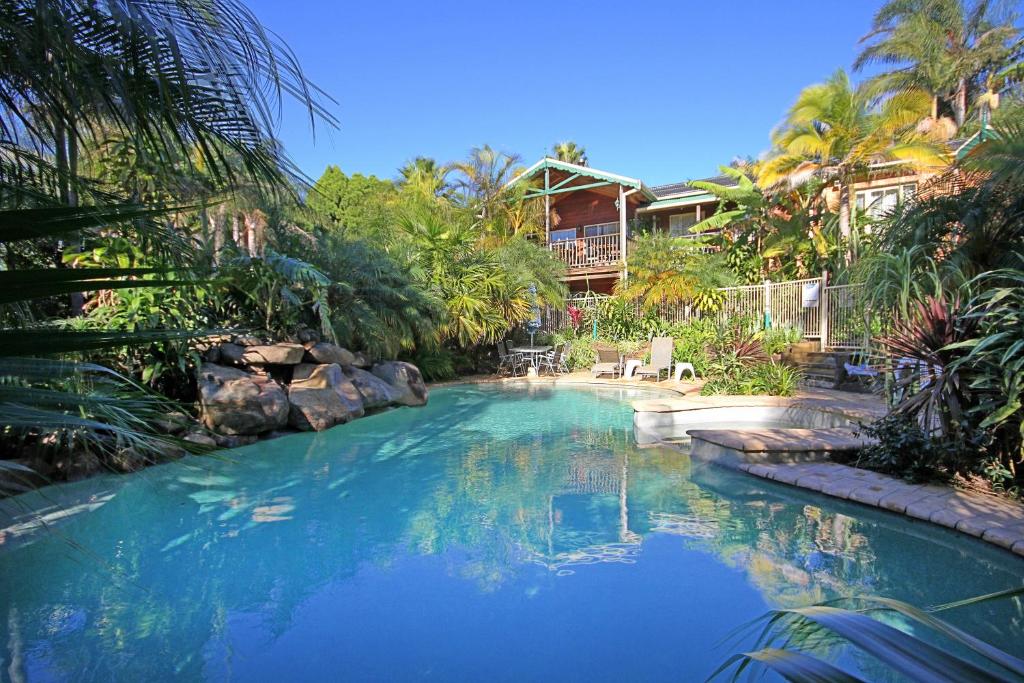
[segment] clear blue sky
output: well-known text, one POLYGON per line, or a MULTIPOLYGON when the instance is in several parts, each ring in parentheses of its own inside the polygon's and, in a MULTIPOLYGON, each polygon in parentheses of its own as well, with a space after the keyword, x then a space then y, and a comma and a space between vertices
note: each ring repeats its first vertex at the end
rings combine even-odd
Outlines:
POLYGON ((562 2, 558 0, 506 2, 361 2, 326 0, 248 0, 258 17, 292 46, 311 79, 339 101, 333 109, 341 123, 337 131, 318 127, 314 141, 306 118, 294 107, 286 107, 279 136, 300 167, 315 180, 329 163, 345 170, 393 178, 402 162, 419 154, 445 161, 464 157, 471 147, 486 143, 534 162, 557 140, 572 139, 586 147, 591 165, 658 184, 711 175, 735 156, 758 155, 767 148, 769 133, 803 86, 823 79, 839 66, 849 67, 880 0, 829 2, 794 0, 711 2, 562 2))

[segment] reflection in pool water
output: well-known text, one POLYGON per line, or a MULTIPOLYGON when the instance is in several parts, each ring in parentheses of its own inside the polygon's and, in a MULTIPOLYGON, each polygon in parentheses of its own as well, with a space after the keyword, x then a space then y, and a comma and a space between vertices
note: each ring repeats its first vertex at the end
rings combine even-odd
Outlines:
MULTIPOLYGON (((224 453, 222 458, 193 458, 125 477, 104 477, 7 501, 0 540, 0 653, 5 674, 16 680, 311 679, 567 679, 692 680, 705 677, 741 642, 722 643, 736 628, 774 606, 797 605, 871 592, 927 605, 1021 584, 1024 561, 951 532, 696 463, 675 450, 635 448, 627 399, 645 396, 630 390, 455 386, 434 391, 427 408, 394 410, 319 434, 298 435, 224 453), (45 532, 32 527, 40 513, 52 522, 45 532)), ((975 607, 950 615, 956 624, 1019 655, 1024 654, 1024 612, 1016 602, 975 607)))

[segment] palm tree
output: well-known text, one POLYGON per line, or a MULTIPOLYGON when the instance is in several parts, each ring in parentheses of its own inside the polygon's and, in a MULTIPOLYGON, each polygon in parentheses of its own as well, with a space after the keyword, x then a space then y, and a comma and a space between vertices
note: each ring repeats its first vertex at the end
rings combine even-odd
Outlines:
POLYGON ((652 234, 639 237, 634 244, 630 260, 629 281, 620 280, 616 285, 616 293, 626 299, 639 301, 646 310, 656 310, 660 305, 692 302, 708 304, 713 302, 715 289, 733 284, 734 279, 722 255, 705 253, 703 249, 704 244, 691 239, 670 237, 663 234, 652 234))
POLYGON ((588 166, 588 160, 585 148, 578 145, 572 141, 557 142, 552 148, 552 152, 558 160, 582 166, 588 166))
POLYGON ((451 189, 448 178, 453 168, 447 165, 439 165, 433 158, 418 156, 408 162, 399 169, 400 178, 399 186, 414 188, 422 191, 429 196, 438 197, 444 197, 448 195, 451 189))
POLYGON ((463 191, 465 203, 473 209, 478 217, 485 220, 493 217, 496 212, 496 204, 499 200, 505 186, 514 176, 521 159, 519 155, 496 151, 487 144, 480 148, 473 148, 467 161, 454 163, 452 167, 463 175, 457 182, 458 187, 463 191))
POLYGON ((883 65, 890 68, 868 81, 869 90, 875 95, 890 94, 911 89, 922 90, 931 96, 930 121, 939 122, 939 102, 945 102, 951 107, 957 129, 964 125, 972 97, 983 91, 987 74, 1000 69, 1011 56, 1011 46, 1019 37, 1014 14, 997 12, 997 4, 989 0, 889 0, 875 15, 871 31, 860 41, 865 44, 853 67, 858 70, 868 65, 883 65))
POLYGON ((799 186, 816 177, 836 185, 839 192, 839 222, 842 238, 847 241, 850 236, 852 183, 870 174, 872 164, 887 161, 903 161, 920 166, 941 165, 943 161, 939 148, 923 134, 917 131, 916 126, 929 113, 929 97, 920 91, 900 92, 874 107, 872 94, 864 87, 854 87, 845 71, 840 69, 824 83, 809 86, 801 92, 781 127, 773 133, 773 154, 761 165, 757 182, 763 187, 771 187, 786 183, 791 187, 799 186))
POLYGON ((325 96, 305 78, 292 53, 267 31, 245 6, 235 0, 14 0, 0 4, 0 204, 3 216, 0 245, 7 259, 0 313, 0 362, 5 388, 0 397, 0 436, 30 445, 52 444, 71 450, 114 452, 127 448, 154 453, 160 445, 150 425, 152 416, 167 412, 166 403, 138 393, 133 382, 97 365, 65 359, 102 349, 189 336, 189 332, 130 333, 69 328, 62 321, 38 322, 60 316, 66 309, 54 306, 54 298, 90 291, 180 286, 182 282, 165 276, 169 264, 187 265, 193 244, 172 226, 176 211, 139 205, 150 198, 131 188, 125 196, 84 175, 91 154, 103 155, 114 140, 131 148, 136 163, 163 170, 180 168, 209 175, 216 189, 250 186, 278 189, 299 173, 273 139, 277 109, 284 97, 296 98, 314 121, 334 122, 321 103, 325 96), (65 243, 122 236, 145 251, 148 268, 63 268, 65 243), (46 254, 44 259, 11 259, 13 253, 46 254))

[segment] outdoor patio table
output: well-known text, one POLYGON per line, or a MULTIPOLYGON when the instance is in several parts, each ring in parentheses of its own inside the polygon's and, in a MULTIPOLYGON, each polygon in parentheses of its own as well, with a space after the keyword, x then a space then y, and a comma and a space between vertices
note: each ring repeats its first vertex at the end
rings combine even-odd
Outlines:
POLYGON ((518 347, 510 347, 509 352, 518 353, 528 357, 531 365, 528 371, 528 376, 537 376, 537 358, 538 356, 551 350, 552 346, 522 346, 518 347))

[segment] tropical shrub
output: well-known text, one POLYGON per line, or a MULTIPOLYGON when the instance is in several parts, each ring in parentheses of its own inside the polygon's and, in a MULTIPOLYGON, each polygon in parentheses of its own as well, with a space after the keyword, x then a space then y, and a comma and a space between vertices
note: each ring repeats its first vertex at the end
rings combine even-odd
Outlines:
POLYGON ((785 352, 790 346, 801 341, 803 337, 802 331, 797 328, 789 327, 771 328, 763 331, 761 338, 761 343, 765 353, 771 356, 785 352))
POLYGON ((734 279, 722 256, 716 253, 706 253, 706 241, 668 236, 660 232, 639 236, 634 240, 630 256, 629 280, 618 280, 615 292, 626 301, 639 303, 644 311, 654 311, 660 306, 667 305, 690 304, 696 307, 703 304, 710 313, 721 299, 716 294, 716 289, 733 284, 734 279))
POLYGON ((982 461, 986 437, 983 432, 972 431, 970 436, 963 435, 955 441, 926 431, 918 421, 901 412, 891 414, 861 428, 860 432, 870 438, 873 442, 861 449, 851 463, 857 466, 903 477, 913 481, 926 481, 936 479, 947 479, 956 473, 977 469, 977 463, 982 461))
POLYGON ((737 395, 753 395, 794 396, 802 380, 802 372, 799 368, 785 364, 769 362, 759 362, 747 365, 734 362, 730 364, 720 363, 713 363, 708 373, 707 380, 702 388, 702 395, 728 394, 737 395))
POLYGON ((673 356, 674 362, 687 362, 693 364, 696 374, 702 377, 706 375, 712 358, 710 348, 718 333, 718 324, 712 319, 694 319, 689 321, 669 326, 665 331, 666 335, 672 337, 675 341, 673 356))

